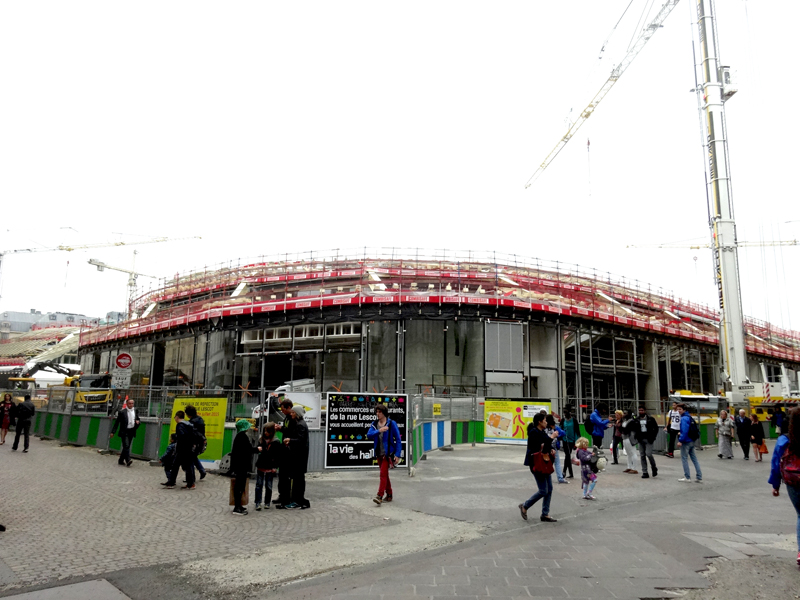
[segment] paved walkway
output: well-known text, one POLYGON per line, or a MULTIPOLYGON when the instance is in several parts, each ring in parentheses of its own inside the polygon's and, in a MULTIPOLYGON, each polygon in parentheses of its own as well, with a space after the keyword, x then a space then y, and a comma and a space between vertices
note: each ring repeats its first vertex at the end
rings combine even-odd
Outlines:
POLYGON ((620 473, 624 466, 609 466, 596 487, 597 502, 582 501, 578 483, 556 485, 551 514, 559 519, 558 524, 539 523, 535 507, 528 522, 521 521, 516 505, 533 492, 533 479, 520 463, 522 450, 515 447, 463 446, 450 453, 434 452, 420 464, 414 479, 399 470, 392 472, 395 502, 379 507, 369 501, 377 485, 376 473, 359 472, 328 473, 309 479, 310 511, 251 511, 247 517, 233 517, 227 504, 229 479, 210 475, 195 492, 161 489, 163 471, 140 462, 129 468, 117 466, 115 457, 101 456, 91 449, 70 447, 34 440, 29 454, 0 451, 0 520, 10 528, 0 539, 0 597, 101 576, 133 600, 162 596, 177 600, 213 597, 258 598, 267 593, 277 598, 386 599, 450 597, 469 598, 560 598, 625 599, 674 597, 673 589, 701 589, 709 583, 699 574, 716 555, 746 566, 753 560, 775 559, 788 566, 794 559, 794 512, 786 497, 772 498, 766 483, 768 463, 718 460, 714 452, 701 452, 705 484, 679 483, 681 461, 659 457, 659 477, 646 480, 620 473))

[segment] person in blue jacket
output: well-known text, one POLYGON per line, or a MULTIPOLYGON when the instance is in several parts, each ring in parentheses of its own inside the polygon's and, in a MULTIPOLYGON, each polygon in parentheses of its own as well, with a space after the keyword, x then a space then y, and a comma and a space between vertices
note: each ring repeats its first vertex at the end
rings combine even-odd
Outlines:
MULTIPOLYGON (((788 427, 788 434, 781 435, 778 439, 772 455, 770 476, 767 482, 773 486, 773 496, 779 496, 783 476, 781 472, 781 459, 788 451, 787 460, 796 463, 800 460, 800 408, 796 408, 787 413, 788 427)), ((787 493, 797 513, 796 535, 798 548, 797 564, 800 568, 800 484, 791 484, 787 480, 786 485, 787 493)))
POLYGON ((681 451, 681 459, 685 477, 678 480, 682 482, 691 482, 691 474, 689 466, 689 459, 691 459, 696 471, 696 479, 697 483, 702 483, 702 472, 697 458, 695 452, 695 443, 699 440, 693 440, 690 435, 690 431, 692 424, 692 417, 683 403, 678 404, 677 410, 681 413, 680 432, 678 439, 678 444, 681 451))
POLYGON ((383 404, 378 404, 375 408, 376 419, 371 425, 366 437, 374 442, 374 454, 380 469, 380 480, 378 492, 373 501, 379 505, 383 502, 392 502, 393 494, 389 474, 389 469, 394 467, 400 462, 402 454, 402 444, 399 429, 396 422, 388 418, 388 408, 383 404))
POLYGON ((555 423, 555 418, 553 414, 546 415, 546 423, 545 432, 548 436, 555 432, 557 435, 552 444, 555 450, 554 463, 555 472, 557 476, 559 484, 567 484, 569 483, 563 474, 559 452, 561 448, 561 444, 560 440, 565 436, 565 431, 555 423))
POLYGON ((606 429, 609 427, 609 419, 604 419, 600 411, 600 407, 598 407, 591 413, 590 420, 593 426, 593 429, 591 433, 593 444, 599 448, 602 448, 603 437, 606 429))

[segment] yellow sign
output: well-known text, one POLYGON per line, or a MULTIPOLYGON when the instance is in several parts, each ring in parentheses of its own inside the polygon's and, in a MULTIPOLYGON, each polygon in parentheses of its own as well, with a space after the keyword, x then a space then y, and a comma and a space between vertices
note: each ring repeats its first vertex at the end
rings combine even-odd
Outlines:
POLYGON ((205 421, 205 433, 207 441, 207 449, 199 458, 207 460, 221 460, 222 456, 225 421, 227 410, 227 398, 175 397, 173 405, 169 434, 175 433, 176 425, 174 417, 177 412, 184 410, 186 405, 191 404, 196 408, 198 414, 205 421))
POLYGON ((433 406, 433 415, 434 417, 443 415, 442 414, 441 407, 441 403, 434 403, 433 406))
POLYGON ((484 405, 484 441, 488 443, 527 444, 527 425, 533 421, 534 415, 543 410, 549 414, 551 410, 551 403, 540 401, 536 399, 496 399, 486 398, 484 405))

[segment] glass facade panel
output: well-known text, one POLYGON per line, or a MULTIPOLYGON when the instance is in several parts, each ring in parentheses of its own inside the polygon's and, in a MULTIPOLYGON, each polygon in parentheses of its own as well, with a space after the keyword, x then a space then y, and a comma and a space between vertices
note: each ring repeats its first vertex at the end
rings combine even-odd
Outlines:
POLYGON ((179 363, 178 368, 180 385, 193 386, 193 381, 194 359, 195 341, 194 337, 180 339, 179 363))
POLYGON ((396 387, 397 322, 389 322, 373 322, 369 324, 368 334, 367 351, 368 360, 367 365, 367 390, 375 392, 394 391, 396 387))
POLYGON ((163 386, 176 386, 180 385, 179 366, 180 340, 169 340, 165 342, 164 369, 163 386))
POLYGON ((207 338, 207 334, 199 334, 196 339, 195 356, 193 375, 193 381, 196 388, 205 387, 205 381, 206 360, 207 338))
POLYGON ((476 387, 484 385, 484 323, 479 321, 448 321, 446 335, 446 352, 445 371, 448 386, 453 393, 476 393, 476 387))
POLYGON ((206 385, 211 388, 219 388, 230 389, 233 385, 233 362, 235 346, 235 331, 216 331, 209 334, 206 385))
POLYGON ((291 354, 285 353, 279 354, 268 354, 264 356, 264 388, 271 391, 283 385, 292 380, 292 358, 291 354))
POLYGON ((432 385, 433 375, 444 375, 444 323, 435 321, 413 320, 405 322, 405 393, 416 393, 418 384, 427 385, 432 385))
POLYGON ((152 358, 152 344, 142 344, 133 348, 130 353, 133 359, 131 385, 148 385, 150 382, 150 374, 152 358))
POLYGON ((323 388, 323 392, 355 392, 359 391, 360 372, 360 357, 359 353, 353 352, 335 352, 326 354, 325 358, 323 388))
POLYGON ((99 373, 104 373, 109 371, 110 351, 105 351, 101 353, 100 358, 99 373))
POLYGON ((298 353, 293 356, 292 373, 292 382, 296 385, 300 382, 307 383, 306 379, 314 381, 314 391, 320 391, 322 384, 322 353, 314 352, 298 353))
POLYGON ((259 392, 261 385, 261 379, 262 357, 258 356, 245 356, 237 356, 235 363, 234 389, 242 395, 242 401, 246 403, 259 400, 259 392))

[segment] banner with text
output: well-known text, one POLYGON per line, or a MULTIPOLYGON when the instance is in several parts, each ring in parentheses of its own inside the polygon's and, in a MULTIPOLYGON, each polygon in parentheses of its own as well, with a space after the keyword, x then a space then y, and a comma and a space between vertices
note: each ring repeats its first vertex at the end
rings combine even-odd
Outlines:
POLYGON ((327 393, 325 468, 364 468, 377 467, 377 459, 374 455, 374 443, 366 437, 370 426, 376 419, 375 408, 379 403, 388 407, 389 418, 397 423, 403 448, 403 455, 399 465, 408 465, 407 422, 408 395, 381 394, 327 393))
POLYGON ((489 443, 514 444, 527 444, 527 427, 532 421, 535 414, 543 410, 549 414, 551 410, 551 402, 540 402, 535 399, 508 399, 486 398, 484 406, 484 442, 489 443))
POLYGON ((227 410, 227 398, 187 397, 176 397, 173 404, 172 413, 172 419, 170 425, 170 434, 175 433, 176 427, 174 417, 177 412, 184 410, 186 405, 191 404, 196 408, 198 414, 205 421, 205 433, 207 441, 207 447, 205 452, 199 456, 200 460, 217 461, 221 460, 222 456, 225 421, 227 410))

